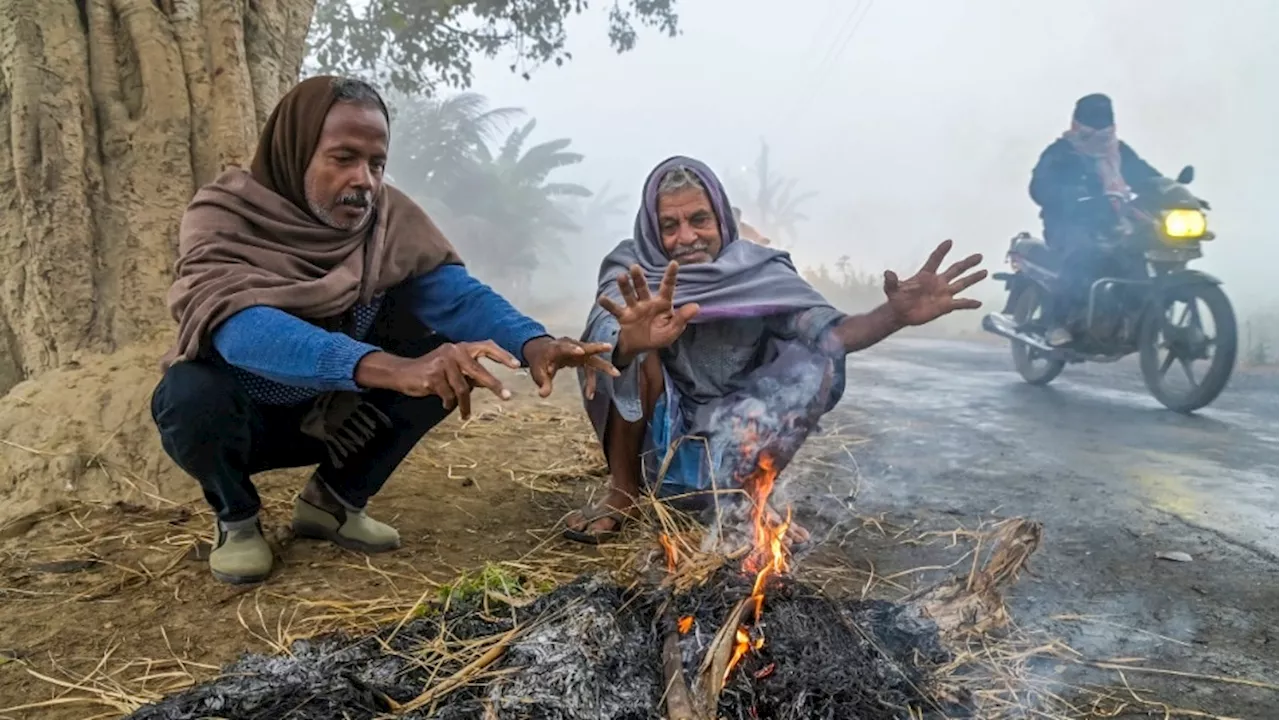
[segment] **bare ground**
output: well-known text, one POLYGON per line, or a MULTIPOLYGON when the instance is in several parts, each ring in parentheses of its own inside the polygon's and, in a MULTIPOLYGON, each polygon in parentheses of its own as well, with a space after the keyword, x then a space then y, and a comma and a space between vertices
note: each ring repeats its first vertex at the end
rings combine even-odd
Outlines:
MULTIPOLYGON (((59 502, 0 524, 0 709, 87 694, 40 678, 75 683, 101 667, 91 684, 107 692, 117 708, 210 675, 241 652, 269 650, 288 639, 331 628, 399 617, 465 571, 526 555, 549 535, 580 494, 598 485, 603 464, 570 387, 559 387, 551 402, 540 401, 525 378, 511 379, 518 396, 500 407, 496 400, 478 406, 469 424, 451 417, 417 449, 371 506, 371 511, 399 527, 404 541, 400 550, 370 559, 323 543, 293 540, 287 528, 292 498, 306 478, 306 471, 282 471, 259 476, 257 483, 265 501, 264 525, 277 554, 277 568, 265 586, 238 589, 214 581, 204 560, 214 520, 197 497, 195 482, 177 502, 123 503, 59 502)), ((112 706, 77 704, 0 712, 0 717, 81 718, 103 711, 112 717, 112 706)), ((85 485, 110 481, 90 472, 79 480, 78 497, 96 493, 85 485)))
MULTIPOLYGON (((1275 547, 1275 380, 1265 374, 1228 391, 1219 410, 1196 422, 1164 416, 1123 380, 1090 376, 1032 396, 1016 385, 998 349, 913 341, 875 350, 852 360, 849 394, 798 462, 785 491, 824 541, 800 566, 849 592, 897 597, 972 561, 972 530, 995 517, 1022 515, 1045 522, 1045 544, 1009 600, 1022 643, 1051 648, 1030 661, 1005 659, 1009 676, 1028 699, 1053 692, 1130 716, 1162 715, 1161 703, 1222 717, 1266 717, 1275 709, 1277 594, 1275 547), (1191 564, 1154 559, 1166 549, 1188 552, 1191 564)), ((269 533, 280 557, 276 572, 263 587, 232 588, 213 581, 202 558, 213 519, 195 500, 195 488, 165 485, 170 503, 134 493, 137 504, 106 505, 75 500, 24 513, 0 526, 0 718, 113 717, 142 701, 202 679, 244 651, 273 651, 297 636, 400 619, 466 571, 537 554, 542 569, 560 559, 561 578, 609 559, 558 541, 556 523, 601 482, 603 467, 572 387, 562 384, 550 401, 538 401, 525 380, 513 379, 518 398, 501 406, 492 401, 466 426, 452 418, 428 438, 375 501, 373 512, 398 524, 405 547, 374 559, 287 535, 288 505, 306 473, 285 471, 261 477, 269 533)), ((75 498, 90 497, 96 473, 81 476, 75 498)))

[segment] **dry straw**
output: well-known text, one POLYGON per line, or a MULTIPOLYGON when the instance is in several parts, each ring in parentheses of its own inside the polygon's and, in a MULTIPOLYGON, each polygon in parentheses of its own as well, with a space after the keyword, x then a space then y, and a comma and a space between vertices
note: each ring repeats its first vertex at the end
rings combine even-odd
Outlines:
MULTIPOLYGON (((846 500, 847 516, 818 541, 818 550, 798 563, 797 575, 829 593, 922 602, 981 596, 988 623, 946 634, 955 659, 937 673, 940 698, 971 696, 982 718, 1058 718, 1117 717, 1129 711, 1168 717, 1219 718, 1212 714, 1172 707, 1131 686, 1130 677, 1147 674, 1276 691, 1274 684, 1239 678, 1215 677, 1145 666, 1137 659, 1088 659, 1060 641, 1014 625, 997 595, 982 591, 1012 581, 1030 553, 992 557, 993 544, 1007 548, 1028 525, 1018 520, 941 530, 923 530, 854 512, 856 492, 846 500), (952 562, 883 573, 869 557, 855 564, 843 546, 869 542, 931 547, 960 553, 952 562), (1112 673, 1114 687, 1074 687, 1060 681, 1061 669, 1074 664, 1112 673), (932 597, 911 590, 938 576, 954 578, 927 587, 932 597)), ((595 548, 560 542, 556 526, 534 533, 540 540, 522 557, 472 570, 447 583, 432 579, 417 568, 344 554, 341 569, 377 579, 389 592, 377 597, 318 596, 273 585, 230 591, 218 602, 235 602, 237 622, 266 650, 287 654, 295 641, 339 631, 363 634, 390 627, 393 636, 409 621, 428 614, 442 617, 460 595, 481 599, 477 613, 505 616, 542 593, 585 572, 609 572, 621 584, 662 583, 679 593, 707 580, 724 563, 736 559, 746 548, 725 550, 726 527, 707 528, 651 497, 641 498, 626 531, 595 548)), ((0 552, 0 567, 18 568, 41 562, 91 562, 97 581, 65 593, 0 586, 8 622, 21 622, 22 616, 54 612, 71 603, 107 602, 132 588, 157 582, 206 546, 211 518, 202 505, 160 509, 66 506, 23 522, 61 526, 57 540, 45 545, 16 545, 0 552)), ((519 413, 492 406, 445 432, 434 433, 431 451, 410 456, 405 472, 435 471, 457 479, 494 460, 474 452, 475 447, 528 446, 531 435, 557 439, 509 461, 502 472, 534 502, 560 508, 584 478, 602 478, 605 464, 581 415, 547 403, 519 413)), ((176 653, 164 634, 165 655, 154 658, 118 658, 116 641, 90 666, 73 671, 52 658, 46 662, 0 655, 0 664, 15 663, 50 690, 49 698, 0 708, 0 718, 35 717, 56 709, 75 708, 76 718, 116 718, 215 675, 219 668, 176 653)), ((504 674, 497 666, 506 647, 537 624, 556 620, 548 615, 495 636, 463 639, 442 622, 435 637, 415 647, 410 659, 429 676, 417 698, 396 707, 399 712, 436 706, 457 688, 484 684, 504 674)), ((796 464, 811 473, 856 471, 855 448, 866 441, 836 426, 811 440, 796 464)), ((270 494, 263 498, 270 512, 286 513, 292 498, 270 494)), ((1059 616, 1058 621, 1106 623, 1102 618, 1059 616)))

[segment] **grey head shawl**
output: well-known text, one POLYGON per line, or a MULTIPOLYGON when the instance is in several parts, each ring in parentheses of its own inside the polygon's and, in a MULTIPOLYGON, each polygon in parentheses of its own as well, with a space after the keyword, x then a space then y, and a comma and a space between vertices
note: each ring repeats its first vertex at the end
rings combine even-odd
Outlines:
MULTIPOLYGON (((640 266, 651 288, 657 288, 670 261, 663 247, 658 223, 657 190, 663 176, 681 166, 693 172, 706 190, 719 223, 722 249, 714 261, 680 266, 674 297, 675 306, 698 302, 701 310, 691 323, 705 323, 723 319, 760 317, 830 305, 828 301, 799 275, 787 251, 739 240, 738 228, 721 181, 705 164, 688 157, 674 156, 662 162, 647 176, 632 238, 622 242, 601 261, 597 293, 623 304, 615 279, 634 265, 640 266)), ((582 340, 615 343, 618 331, 617 319, 595 303, 589 314, 582 340)), ((602 441, 615 382, 626 380, 625 376, 616 380, 602 376, 594 400, 587 402, 587 412, 602 441)))

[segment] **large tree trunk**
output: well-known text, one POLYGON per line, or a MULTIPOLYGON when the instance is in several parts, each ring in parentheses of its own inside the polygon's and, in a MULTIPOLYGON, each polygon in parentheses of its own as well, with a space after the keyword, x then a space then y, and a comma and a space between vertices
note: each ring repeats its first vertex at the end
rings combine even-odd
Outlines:
POLYGON ((6 0, 0 4, 0 397, 0 499, 14 500, 12 491, 36 503, 34 483, 61 487, 40 474, 51 469, 75 474, 113 454, 111 441, 135 445, 114 460, 125 465, 155 450, 154 429, 145 428, 146 399, 156 379, 155 364, 172 327, 165 305, 181 213, 196 188, 230 165, 247 165, 258 130, 280 95, 296 81, 316 0, 6 0))

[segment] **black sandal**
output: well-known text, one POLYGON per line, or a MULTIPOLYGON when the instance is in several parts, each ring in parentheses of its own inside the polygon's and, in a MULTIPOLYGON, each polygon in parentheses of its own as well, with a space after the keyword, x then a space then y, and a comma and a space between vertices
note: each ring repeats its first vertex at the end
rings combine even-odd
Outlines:
POLYGON ((624 514, 614 509, 595 508, 590 511, 583 513, 585 523, 582 530, 566 527, 562 534, 565 539, 588 545, 598 545, 603 541, 620 534, 625 524, 627 518, 624 514), (592 533, 585 530, 602 519, 612 520, 613 529, 592 533))

